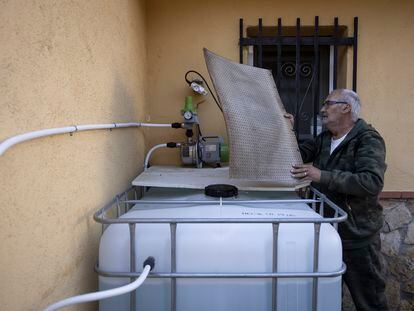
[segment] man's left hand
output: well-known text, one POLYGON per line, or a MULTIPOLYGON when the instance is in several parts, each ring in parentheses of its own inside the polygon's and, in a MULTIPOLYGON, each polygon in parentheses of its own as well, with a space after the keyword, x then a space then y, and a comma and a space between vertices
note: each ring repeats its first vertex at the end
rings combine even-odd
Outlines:
POLYGON ((313 182, 320 182, 321 176, 321 170, 320 170, 312 165, 306 164, 294 164, 293 166, 292 164, 291 175, 292 177, 297 179, 310 180, 313 182))

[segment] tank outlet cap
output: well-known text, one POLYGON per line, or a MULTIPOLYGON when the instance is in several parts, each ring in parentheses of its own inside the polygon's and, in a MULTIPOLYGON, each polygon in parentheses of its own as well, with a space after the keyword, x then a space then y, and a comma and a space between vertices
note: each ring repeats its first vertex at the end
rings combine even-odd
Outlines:
POLYGON ((214 185, 209 185, 205 187, 205 195, 213 197, 233 197, 238 195, 238 188, 232 185, 224 184, 212 184, 214 185))
POLYGON ((155 265, 155 258, 151 256, 150 256, 144 261, 143 266, 144 268, 147 264, 148 265, 151 267, 150 271, 153 270, 153 269, 155 265))

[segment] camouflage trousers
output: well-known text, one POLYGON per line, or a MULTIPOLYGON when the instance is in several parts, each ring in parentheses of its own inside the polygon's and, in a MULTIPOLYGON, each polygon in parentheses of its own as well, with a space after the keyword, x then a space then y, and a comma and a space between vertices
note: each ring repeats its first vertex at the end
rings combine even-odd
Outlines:
POLYGON ((348 287, 357 310, 360 311, 389 311, 385 294, 385 277, 380 258, 381 254, 380 252, 381 244, 379 234, 371 244, 370 244, 361 248, 346 250, 344 250, 344 261, 347 266, 347 270, 343 277, 343 280, 348 287))

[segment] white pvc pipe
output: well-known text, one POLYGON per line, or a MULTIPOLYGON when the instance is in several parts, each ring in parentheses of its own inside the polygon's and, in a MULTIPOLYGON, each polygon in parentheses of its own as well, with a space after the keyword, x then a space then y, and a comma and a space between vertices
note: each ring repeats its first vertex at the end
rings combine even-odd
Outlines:
POLYGON ((151 269, 151 265, 146 265, 138 279, 131 283, 120 287, 108 290, 95 292, 76 296, 65 299, 48 306, 44 311, 54 311, 70 305, 99 300, 121 295, 132 291, 138 288, 146 279, 151 269))
POLYGON ((154 146, 148 151, 144 161, 144 170, 147 170, 149 162, 149 160, 151 156, 154 151, 160 148, 167 147, 167 144, 165 143, 161 144, 159 144, 154 146))
POLYGON ((142 127, 172 127, 172 125, 170 124, 164 124, 148 123, 140 123, 142 127))
POLYGON ((172 124, 163 124, 141 123, 111 123, 109 124, 102 124, 80 125, 71 126, 58 128, 54 128, 35 131, 29 132, 11 137, 7 139, 0 143, 0 156, 4 154, 5 151, 14 145, 26 141, 42 137, 75 132, 82 131, 92 130, 111 129, 119 128, 136 127, 172 127, 172 124))
MULTIPOLYGON (((160 148, 167 147, 167 144, 165 143, 161 144, 159 144, 154 146, 148 151, 144 161, 144 170, 146 170, 148 169, 149 161, 151 156, 154 151, 160 148)), ((181 145, 181 143, 176 143, 176 147, 180 147, 181 145)))

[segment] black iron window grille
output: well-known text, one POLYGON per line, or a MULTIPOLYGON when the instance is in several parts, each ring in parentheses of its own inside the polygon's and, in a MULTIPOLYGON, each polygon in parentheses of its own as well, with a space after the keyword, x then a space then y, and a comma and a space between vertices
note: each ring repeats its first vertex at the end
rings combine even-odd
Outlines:
POLYGON ((317 135, 321 129, 318 115, 322 102, 332 88, 346 87, 347 73, 347 60, 348 50, 352 48, 352 88, 355 92, 357 88, 357 55, 358 33, 358 18, 354 17, 353 36, 348 36, 348 26, 339 25, 338 17, 334 17, 334 25, 319 26, 319 18, 317 15, 312 26, 301 26, 301 19, 297 18, 295 26, 282 26, 282 21, 280 17, 275 26, 264 26, 260 17, 257 26, 247 27, 245 32, 243 19, 240 19, 240 32, 239 43, 240 63, 244 63, 244 59, 247 51, 247 62, 251 65, 272 70, 273 75, 281 97, 287 111, 295 115, 295 133, 300 140, 310 138, 317 135))

